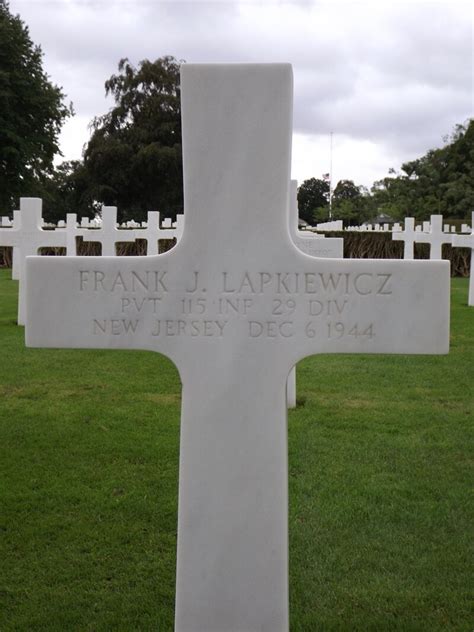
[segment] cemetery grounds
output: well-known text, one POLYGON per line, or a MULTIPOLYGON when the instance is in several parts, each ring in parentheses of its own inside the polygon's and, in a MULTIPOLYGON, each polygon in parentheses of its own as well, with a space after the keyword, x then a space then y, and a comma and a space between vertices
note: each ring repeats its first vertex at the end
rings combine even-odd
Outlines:
MULTIPOLYGON (((297 408, 288 412, 289 459, 290 623, 292 632, 345 631, 470 631, 474 630, 472 554, 472 447, 474 396, 474 308, 467 308, 468 278, 452 278, 451 349, 448 356, 323 355, 305 359, 297 368, 297 408)), ((24 328, 16 326, 17 288, 8 269, 0 271, 0 631, 173 631, 180 404, 180 380, 174 365, 162 355, 139 351, 27 349, 24 345, 24 328)))

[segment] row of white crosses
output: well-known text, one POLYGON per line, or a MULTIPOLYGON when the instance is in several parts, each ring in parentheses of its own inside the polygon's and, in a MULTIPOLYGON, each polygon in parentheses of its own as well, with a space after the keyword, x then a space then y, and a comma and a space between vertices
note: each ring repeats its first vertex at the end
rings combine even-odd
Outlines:
POLYGON ((471 249, 469 290, 468 297, 468 306, 474 306, 474 210, 472 214, 470 234, 453 235, 452 246, 455 247, 459 247, 471 249))
POLYGON ((474 232, 474 213, 473 211, 471 224, 470 233, 456 235, 452 233, 443 231, 443 219, 442 215, 431 215, 431 222, 423 222, 423 226, 418 226, 415 228, 415 218, 406 218, 404 231, 392 234, 392 240, 404 241, 404 259, 414 259, 414 243, 428 243, 430 246, 430 260, 442 259, 442 244, 450 244, 454 248, 458 247, 471 248, 471 262, 469 288, 468 305, 473 307, 474 303, 474 240, 473 236, 474 232))
POLYGON ((116 256, 116 243, 123 242, 132 242, 139 238, 147 241, 147 255, 158 254, 160 240, 176 238, 178 242, 183 232, 184 219, 182 215, 178 216, 177 228, 161 229, 159 225, 159 212, 149 212, 147 226, 139 229, 117 229, 117 208, 103 206, 102 211, 102 220, 98 228, 82 228, 77 226, 77 218, 75 214, 67 214, 64 228, 53 230, 45 230, 42 215, 42 200, 38 198, 20 198, 20 211, 14 211, 14 219, 8 228, 0 228, 0 246, 9 246, 13 248, 13 257, 12 278, 19 281, 18 325, 25 325, 26 288, 24 281, 24 268, 27 256, 36 255, 41 247, 66 247, 66 256, 77 256, 76 237, 80 236, 86 242, 100 242, 103 256, 116 256))
POLYGON ((326 222, 318 223, 315 228, 319 230, 330 231, 335 231, 335 232, 344 230, 343 229, 343 221, 341 220, 333 220, 326 222))
POLYGON ((389 232, 397 229, 395 224, 391 229, 390 224, 386 223, 382 224, 375 223, 374 225, 370 224, 365 224, 358 226, 349 226, 344 229, 345 231, 360 232, 389 232))
POLYGON ((453 236, 451 233, 445 233, 443 230, 443 215, 431 215, 431 222, 423 222, 423 226, 419 226, 415 227, 415 219, 410 217, 405 218, 404 231, 396 232, 392 233, 392 240, 404 241, 404 259, 414 259, 414 243, 426 243, 430 245, 430 259, 442 259, 442 244, 452 244, 453 236))
POLYGON ((175 632, 288 631, 288 472, 286 382, 291 368, 303 357, 319 353, 448 353, 449 343, 449 262, 437 261, 357 260, 313 258, 304 254, 291 242, 288 226, 292 107, 292 70, 288 64, 230 64, 206 65, 184 64, 181 68, 181 93, 186 227, 178 246, 157 257, 32 257, 27 264, 28 292, 26 338, 28 346, 133 349, 147 349, 166 354, 176 365, 182 379, 175 632), (334 301, 341 311, 332 315, 334 301))
MULTIPOLYGON (((392 225, 387 223, 381 224, 365 224, 358 226, 349 226, 344 229, 345 231, 360 232, 399 232, 403 230, 401 224, 396 222, 392 225)), ((417 225, 414 229, 418 232, 430 232, 430 222, 424 221, 421 225, 417 225)), ((456 226, 451 226, 447 224, 443 224, 443 231, 446 233, 456 233, 456 226)), ((461 233, 470 233, 471 229, 468 224, 463 223, 461 227, 461 233)))

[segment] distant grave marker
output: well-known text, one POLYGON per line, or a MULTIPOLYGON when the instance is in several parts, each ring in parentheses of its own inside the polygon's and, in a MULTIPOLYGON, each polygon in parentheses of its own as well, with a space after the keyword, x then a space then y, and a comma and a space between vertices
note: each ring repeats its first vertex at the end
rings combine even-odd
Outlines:
POLYGON ((446 243, 451 243, 452 239, 452 234, 443 232, 443 215, 432 215, 429 223, 429 232, 416 235, 415 241, 419 243, 428 243, 430 246, 430 259, 442 259, 442 245, 446 243))
POLYGON ((66 243, 65 231, 47 230, 42 229, 42 200, 38 198, 20 198, 20 212, 18 216, 20 220, 20 226, 0 231, 0 245, 18 247, 19 272, 18 324, 24 325, 26 312, 25 304, 26 300, 25 268, 26 264, 26 257, 30 255, 36 255, 40 247, 64 247, 66 243))
POLYGON ((83 241, 88 242, 97 242, 101 243, 102 249, 101 256, 116 256, 116 243, 121 242, 134 242, 136 239, 136 231, 133 229, 117 229, 117 207, 102 206, 102 222, 99 228, 92 229, 83 235, 83 241))
POLYGON ((400 232, 396 232, 392 233, 392 240, 403 241, 404 243, 404 260, 414 260, 414 244, 418 235, 418 234, 415 230, 415 219, 411 217, 406 217, 404 221, 404 230, 400 232))
POLYGON ((173 229, 164 229, 160 228, 160 213, 155 211, 150 211, 147 215, 147 223, 146 227, 136 231, 136 239, 143 239, 147 241, 147 256, 155 255, 159 255, 159 240, 174 239, 176 236, 176 231, 173 229))
POLYGON ((470 270, 468 301, 468 306, 474 306, 474 212, 472 212, 471 229, 470 234, 454 235, 452 242, 452 247, 461 247, 471 249, 470 270))

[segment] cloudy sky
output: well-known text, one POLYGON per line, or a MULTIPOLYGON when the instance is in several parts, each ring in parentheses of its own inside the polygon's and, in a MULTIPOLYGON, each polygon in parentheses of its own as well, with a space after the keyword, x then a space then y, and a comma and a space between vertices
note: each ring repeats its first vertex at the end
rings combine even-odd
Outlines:
POLYGON ((73 103, 77 115, 65 125, 60 142, 65 159, 79 158, 89 136, 88 123, 112 105, 104 96, 104 81, 116 70, 119 59, 127 56, 133 63, 168 55, 191 62, 292 62, 295 80, 292 176, 301 181, 330 171, 330 135, 333 131, 333 182, 345 178, 367 186, 386 175, 390 167, 399 168, 401 164, 443 144, 443 138, 457 124, 473 116, 473 11, 471 3, 459 0, 427 1, 421 0, 330 2, 255 0, 174 1, 140 0, 10 0, 11 11, 19 14, 30 29, 32 40, 43 48, 45 70, 73 103))

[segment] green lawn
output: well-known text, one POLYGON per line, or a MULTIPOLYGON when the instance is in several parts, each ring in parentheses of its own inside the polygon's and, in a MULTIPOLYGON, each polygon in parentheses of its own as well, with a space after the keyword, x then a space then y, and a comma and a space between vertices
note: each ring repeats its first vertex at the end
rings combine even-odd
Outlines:
MULTIPOLYGON (((318 356, 298 364, 298 408, 289 414, 290 508, 290 603, 292 632, 345 631, 470 631, 474 630, 472 558, 473 507, 471 502, 474 366, 474 308, 467 308, 467 279, 452 280, 451 353, 447 356, 318 356)), ((161 355, 141 352, 25 349, 22 328, 15 326, 17 285, 10 280, 10 271, 0 270, 0 632, 173 630, 179 430, 180 382, 174 366, 161 355)))

